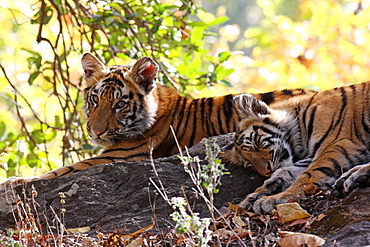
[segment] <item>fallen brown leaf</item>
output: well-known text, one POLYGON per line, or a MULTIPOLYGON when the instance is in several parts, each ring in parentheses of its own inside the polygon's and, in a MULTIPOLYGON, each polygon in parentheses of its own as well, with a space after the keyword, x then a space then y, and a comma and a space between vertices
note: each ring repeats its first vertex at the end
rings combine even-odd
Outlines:
POLYGON ((81 227, 79 228, 69 228, 65 230, 69 233, 86 233, 90 231, 92 229, 89 227, 81 227))
POLYGON ((234 233, 230 230, 229 230, 222 228, 223 229, 218 229, 215 231, 214 231, 212 235, 217 235, 221 240, 230 239, 230 237, 234 235, 234 233))
POLYGON ((231 204, 233 203, 228 202, 229 208, 230 210, 234 211, 237 215, 241 215, 243 212, 245 210, 237 205, 231 204))
POLYGON ((243 220, 242 220, 240 216, 236 216, 236 214, 233 218, 233 222, 237 225, 242 227, 247 225, 246 224, 243 220))
POLYGON ((294 202, 295 203, 287 203, 276 205, 276 211, 278 218, 279 222, 286 224, 295 220, 309 218, 311 215, 301 208, 298 203, 294 202))
POLYGON ((315 247, 323 245, 325 242, 325 240, 315 235, 303 233, 299 233, 284 231, 280 231, 279 233, 281 238, 280 242, 277 244, 282 247, 300 247, 302 246, 315 247))
POLYGON ((137 238, 128 244, 127 247, 139 247, 143 246, 143 238, 141 237, 139 237, 137 238))
POLYGON ((317 216, 317 221, 319 221, 323 219, 323 218, 327 216, 325 214, 321 214, 317 216))

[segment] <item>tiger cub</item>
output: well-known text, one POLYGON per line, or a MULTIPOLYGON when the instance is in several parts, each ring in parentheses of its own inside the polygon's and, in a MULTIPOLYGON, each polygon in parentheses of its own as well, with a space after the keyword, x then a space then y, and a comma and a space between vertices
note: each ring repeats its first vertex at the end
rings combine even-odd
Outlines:
POLYGON ((234 148, 224 154, 224 158, 238 165, 249 166, 262 175, 271 176, 255 192, 250 194, 240 203, 241 207, 253 206, 253 210, 257 213, 270 212, 276 204, 284 203, 291 199, 296 200, 311 186, 325 190, 335 188, 334 192, 342 189, 346 192, 361 185, 370 185, 370 81, 360 84, 337 88, 309 95, 304 95, 268 105, 248 93, 234 98, 235 106, 243 119, 235 136, 234 148))
MULTIPOLYGON (((49 172, 35 179, 44 179, 65 176, 92 166, 120 161, 137 161, 150 158, 151 153, 154 158, 168 156, 179 152, 174 136, 171 131, 171 125, 181 148, 192 146, 204 138, 233 132, 237 129, 237 125, 241 118, 238 112, 234 110, 233 101, 235 95, 229 95, 211 98, 191 99, 180 96, 174 89, 155 83, 158 71, 158 65, 149 57, 140 58, 133 66, 125 66, 119 65, 107 67, 97 58, 90 53, 85 53, 81 59, 86 87, 83 92, 87 119, 87 130, 93 142, 104 147, 104 151, 98 156, 78 162, 70 166, 60 168, 49 172)), ((286 99, 297 95, 314 93, 310 91, 296 89, 298 90, 286 90, 254 95, 259 99, 269 103, 286 99)))

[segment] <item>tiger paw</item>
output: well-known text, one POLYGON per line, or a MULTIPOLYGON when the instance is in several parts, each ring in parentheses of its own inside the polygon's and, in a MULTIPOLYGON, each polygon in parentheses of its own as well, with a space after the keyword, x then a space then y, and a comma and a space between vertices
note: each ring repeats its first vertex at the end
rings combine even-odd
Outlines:
POLYGON ((254 205, 256 201, 260 199, 261 198, 275 194, 285 189, 290 183, 286 181, 285 182, 285 177, 281 176, 282 172, 276 172, 272 177, 266 180, 262 186, 256 189, 254 193, 249 194, 238 206, 246 209, 250 206, 254 205))
POLYGON ((274 210, 275 206, 276 205, 288 202, 290 200, 296 199, 296 197, 287 193, 280 193, 280 194, 269 196, 265 196, 257 200, 253 205, 253 209, 256 214, 261 214, 273 212, 271 211, 274 210))
POLYGON ((331 193, 332 196, 334 196, 338 197, 343 196, 344 193, 347 193, 353 190, 358 187, 369 187, 370 185, 370 163, 363 165, 357 166, 351 169, 346 172, 338 179, 334 185, 334 189, 331 193))
POLYGON ((257 199, 263 196, 263 194, 257 193, 252 193, 250 194, 242 201, 238 204, 238 207, 246 209, 250 208, 254 203, 257 199))

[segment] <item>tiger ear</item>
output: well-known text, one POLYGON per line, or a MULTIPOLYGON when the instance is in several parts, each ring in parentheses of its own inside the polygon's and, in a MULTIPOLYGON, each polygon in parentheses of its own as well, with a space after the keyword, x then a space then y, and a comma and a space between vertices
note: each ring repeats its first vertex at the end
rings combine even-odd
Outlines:
POLYGON ((88 52, 82 56, 81 61, 82 67, 84 71, 84 77, 86 84, 87 87, 90 87, 97 83, 101 77, 102 77, 107 73, 107 69, 105 65, 97 58, 92 54, 88 52))
POLYGON ((262 101, 256 99, 253 95, 249 94, 240 94, 234 98, 234 106, 235 108, 242 118, 246 118, 257 117, 263 115, 265 115, 269 113, 269 107, 262 101))
POLYGON ((154 88, 156 77, 158 73, 158 66, 151 58, 147 57, 143 57, 136 62, 131 69, 130 74, 131 77, 136 84, 147 94, 154 88))

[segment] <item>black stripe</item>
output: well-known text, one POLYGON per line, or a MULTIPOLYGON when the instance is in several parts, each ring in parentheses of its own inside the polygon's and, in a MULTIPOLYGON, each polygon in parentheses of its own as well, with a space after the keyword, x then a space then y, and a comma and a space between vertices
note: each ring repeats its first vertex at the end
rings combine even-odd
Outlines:
POLYGON ((365 112, 365 106, 364 104, 361 117, 361 121, 363 128, 368 135, 370 133, 370 129, 368 124, 369 122, 370 116, 369 116, 370 114, 367 112, 365 112), (367 116, 367 123, 365 120, 365 116, 367 116))
MULTIPOLYGON (((354 162, 354 160, 352 159, 351 158, 347 151, 347 149, 345 147, 338 145, 336 147, 335 145, 335 150, 336 148, 339 152, 339 153, 343 154, 343 155, 347 162, 347 164, 350 164, 354 162)), ((356 155, 353 155, 352 153, 353 158, 355 158, 356 160, 356 155)))
POLYGON ((139 153, 137 154, 132 155, 125 157, 124 161, 125 160, 128 160, 129 162, 129 160, 134 158, 141 157, 149 158, 149 154, 147 153, 139 153))
POLYGON ((333 127, 334 128, 336 128, 338 124, 342 121, 344 111, 347 105, 347 97, 346 92, 343 87, 341 89, 340 87, 342 99, 342 104, 341 108, 339 112, 339 115, 337 115, 337 120, 333 127))
POLYGON ((194 110, 192 111, 193 115, 193 122, 192 133, 190 138, 188 147, 190 147, 194 145, 194 141, 195 137, 198 133, 197 132, 197 111, 198 103, 198 99, 194 99, 192 103, 192 106, 194 106, 194 110))
POLYGON ((273 123, 269 117, 265 117, 264 119, 263 117, 263 123, 269 125, 273 126, 277 128, 279 128, 279 125, 274 122, 273 123))
MULTIPOLYGON (((259 126, 262 131, 264 131, 264 132, 269 134, 273 136, 274 137, 280 137, 279 133, 275 133, 277 132, 275 130, 271 130, 271 129, 267 127, 269 126, 259 126)), ((256 127, 258 126, 253 126, 256 127)))
POLYGON ((90 163, 85 161, 87 160, 93 160, 96 158, 90 158, 79 162, 77 163, 81 163, 91 166, 95 166, 90 163))
POLYGON ((292 90, 285 89, 281 91, 283 94, 284 95, 293 96, 293 94, 292 90))
POLYGON ((120 148, 108 149, 103 151, 102 154, 106 154, 112 152, 122 152, 136 150, 136 149, 145 145, 147 145, 147 143, 143 143, 139 145, 131 148, 120 148))
POLYGON ((233 110, 233 96, 230 94, 225 96, 225 101, 223 105, 224 114, 226 123, 227 132, 224 133, 228 133, 234 131, 230 129, 230 122, 232 118, 233 110))
POLYGON ((329 127, 326 132, 321 138, 314 146, 313 152, 316 153, 319 148, 323 142, 327 137, 331 131, 332 129, 333 123, 333 119, 329 127))
MULTIPOLYGON (((181 123, 183 110, 181 109, 180 108, 181 103, 184 99, 180 97, 179 96, 174 107, 175 110, 176 108, 175 113, 178 112, 179 112, 178 116, 177 114, 173 114, 171 124, 170 124, 174 129, 175 130, 174 122, 177 118, 181 123), (176 111, 179 109, 180 109, 180 111, 176 111)), ((183 109, 183 106, 182 107, 183 109)))
MULTIPOLYGON (((181 126, 183 126, 183 120, 186 107, 186 104, 188 99, 184 97, 182 101, 181 109, 180 109, 179 113, 178 124, 177 126, 173 126, 173 127, 175 131, 176 137, 176 139, 177 137, 179 142, 181 139, 179 135, 180 135, 179 131, 180 131, 181 126)), ((185 126, 186 128, 186 125, 185 126)))
POLYGON ((308 145, 312 135, 313 131, 313 124, 315 120, 315 115, 317 108, 317 106, 314 106, 310 114, 309 115, 309 119, 308 117, 309 121, 307 125, 306 124, 307 128, 307 146, 310 146, 308 145))
POLYGON ((60 176, 61 177, 66 175, 72 172, 74 172, 75 169, 74 168, 70 166, 68 166, 64 167, 69 169, 70 170, 58 176, 60 176))
POLYGON ((307 123, 306 125, 307 118, 306 120, 308 110, 311 109, 311 106, 314 99, 316 95, 316 94, 313 96, 312 96, 308 104, 307 103, 307 107, 303 110, 300 103, 300 106, 297 108, 301 109, 300 112, 302 116, 302 121, 304 128, 302 129, 307 129, 307 123))
MULTIPOLYGON (((206 126, 205 115, 206 117, 205 108, 205 102, 207 99, 208 98, 204 98, 200 99, 201 103, 200 104, 200 122, 202 126, 206 126)), ((207 130, 207 127, 206 128, 207 130)), ((203 129, 204 131, 204 128, 203 129)))
POLYGON ((274 101, 274 92, 267 92, 269 93, 265 93, 261 94, 261 98, 263 102, 264 101, 267 104, 269 105, 270 104, 274 101))
MULTIPOLYGON (((224 132, 224 131, 222 127, 223 123, 222 125, 222 120, 223 116, 221 116, 221 108, 224 103, 218 108, 217 113, 218 121, 218 125, 217 127, 218 131, 217 135, 225 133, 224 132)), ((224 98, 223 100, 225 100, 224 98)))
POLYGON ((331 177, 334 175, 334 171, 328 167, 319 167, 312 170, 315 171, 319 171, 326 175, 326 176, 331 177))
POLYGON ((208 117, 207 119, 208 123, 206 129, 208 136, 212 136, 217 134, 216 133, 215 127, 211 119, 212 119, 213 103, 213 98, 209 98, 206 100, 208 111, 208 117))

